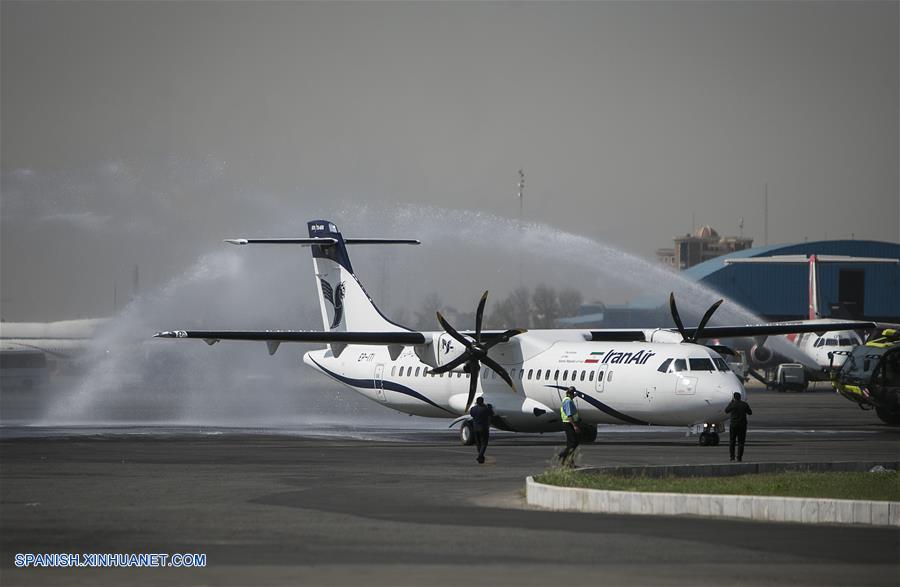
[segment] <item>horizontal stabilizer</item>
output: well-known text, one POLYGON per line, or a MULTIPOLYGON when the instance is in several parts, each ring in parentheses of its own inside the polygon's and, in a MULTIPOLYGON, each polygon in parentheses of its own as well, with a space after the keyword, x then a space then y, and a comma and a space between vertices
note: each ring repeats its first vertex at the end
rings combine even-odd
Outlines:
MULTIPOLYGON (((290 244, 306 246, 318 245, 323 246, 337 245, 338 239, 330 237, 304 237, 302 238, 241 238, 225 239, 224 242, 237 245, 258 244, 290 244)), ((345 238, 344 243, 348 245, 353 245, 404 244, 417 245, 421 244, 419 240, 413 239, 362 238, 345 238)))
POLYGON ((332 332, 310 331, 283 331, 279 330, 263 331, 189 331, 179 330, 158 332, 153 337, 168 338, 195 338, 209 341, 230 340, 263 341, 270 343, 278 342, 367 344, 374 345, 409 345, 424 344, 427 340, 421 332, 332 332))
POLYGON ((344 241, 347 245, 363 244, 367 245, 380 244, 402 244, 417 245, 421 244, 419 240, 413 239, 399 239, 377 238, 345 238, 344 241))
POLYGON ((323 245, 325 246, 337 244, 337 239, 328 237, 308 237, 306 238, 257 238, 251 239, 245 238, 225 239, 224 242, 237 245, 258 244, 294 244, 306 246, 317 245, 323 245))

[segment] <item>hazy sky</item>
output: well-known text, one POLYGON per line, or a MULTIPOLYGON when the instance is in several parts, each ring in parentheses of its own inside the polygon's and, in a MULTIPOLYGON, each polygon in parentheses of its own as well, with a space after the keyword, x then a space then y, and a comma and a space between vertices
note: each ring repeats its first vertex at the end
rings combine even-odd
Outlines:
MULTIPOLYGON (((525 217, 646 256, 691 229, 692 216, 728 235, 742 231, 763 244, 763 185, 769 185, 769 243, 840 238, 900 239, 899 2, 458 2, 295 2, 23 3, 2 1, 2 101, 0 105, 2 314, 6 320, 55 319, 110 314, 115 284, 122 300, 130 294, 132 268, 140 265, 142 290, 161 288, 230 236, 303 236, 307 219, 326 217, 346 226, 424 206, 518 218, 517 169, 526 169, 525 217)), ((479 258, 468 253, 441 259, 433 281, 454 278, 451 302, 474 304, 496 265, 513 259, 479 258)), ((428 240, 429 234, 387 234, 395 225, 372 223, 361 236, 410 236, 428 240)), ((400 289, 414 275, 396 270, 390 275, 400 289)), ((479 235, 488 251, 492 234, 479 235)))

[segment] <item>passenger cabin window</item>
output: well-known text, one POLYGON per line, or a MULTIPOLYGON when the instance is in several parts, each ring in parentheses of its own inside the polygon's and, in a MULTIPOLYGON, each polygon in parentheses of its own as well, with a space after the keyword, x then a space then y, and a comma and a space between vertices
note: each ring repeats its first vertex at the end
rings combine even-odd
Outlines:
POLYGON ((585 381, 586 372, 584 371, 582 371, 580 377, 580 381, 585 381))
POLYGON ((713 363, 710 359, 706 358, 690 358, 689 361, 691 371, 714 371, 714 367, 713 363))
POLYGON ((556 370, 554 376, 554 380, 559 380, 559 370, 556 370))
POLYGON ((533 369, 529 369, 528 371, 527 378, 529 380, 531 380, 533 375, 533 369))
POLYGON ((420 373, 420 368, 418 367, 416 367, 415 372, 415 376, 417 376, 418 377, 420 373))
MULTIPOLYGON (((594 372, 592 371, 590 371, 588 375, 588 381, 593 381, 594 372)), ((602 371, 600 376, 601 378, 602 376, 602 371)), ((599 378, 598 379, 599 381, 599 378)))
POLYGON ((667 372, 668 369, 673 360, 674 359, 670 358, 668 359, 667 359, 659 366, 658 371, 663 373, 667 372))
POLYGON ((391 372, 391 376, 395 376, 396 372, 396 366, 392 366, 391 372))
POLYGON ((549 380, 550 378, 551 371, 548 368, 545 373, 545 380, 549 380))
POLYGON ((568 370, 565 370, 563 373, 562 381, 563 379, 563 381, 567 380, 568 372, 568 370))
POLYGON ((676 359, 674 363, 674 372, 680 372, 687 371, 687 361, 684 359, 676 359))

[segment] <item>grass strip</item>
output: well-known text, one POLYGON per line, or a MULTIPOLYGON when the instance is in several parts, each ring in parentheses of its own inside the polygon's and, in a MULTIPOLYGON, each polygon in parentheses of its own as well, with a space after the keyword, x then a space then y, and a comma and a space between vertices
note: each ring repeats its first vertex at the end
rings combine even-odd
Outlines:
POLYGON ((893 472, 872 473, 868 472, 788 472, 773 474, 753 474, 725 477, 674 477, 654 478, 641 476, 628 477, 605 474, 581 473, 563 469, 552 469, 534 478, 538 482, 551 485, 609 490, 645 492, 773 496, 888 501, 900 501, 900 474, 893 472))

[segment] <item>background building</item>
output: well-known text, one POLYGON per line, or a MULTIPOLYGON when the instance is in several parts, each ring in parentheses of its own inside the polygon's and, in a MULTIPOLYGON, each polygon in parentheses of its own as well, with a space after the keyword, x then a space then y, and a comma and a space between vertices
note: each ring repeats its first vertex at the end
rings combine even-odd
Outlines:
POLYGON ((660 262, 680 270, 687 269, 706 261, 733 252, 748 249, 752 246, 753 239, 741 236, 720 236, 709 224, 699 228, 692 234, 674 238, 674 248, 663 248, 656 251, 657 258, 660 262))
MULTIPOLYGON (((739 251, 707 261, 685 271, 684 275, 719 292, 765 319, 774 320, 806 318, 808 313, 808 284, 809 268, 807 264, 725 264, 726 259, 749 257, 763 257, 783 255, 835 255, 900 259, 900 244, 891 242, 856 240, 832 240, 762 247, 739 251)), ((818 265, 819 308, 823 317, 850 317, 889 322, 900 322, 900 264, 844 263, 823 263, 818 265)))

